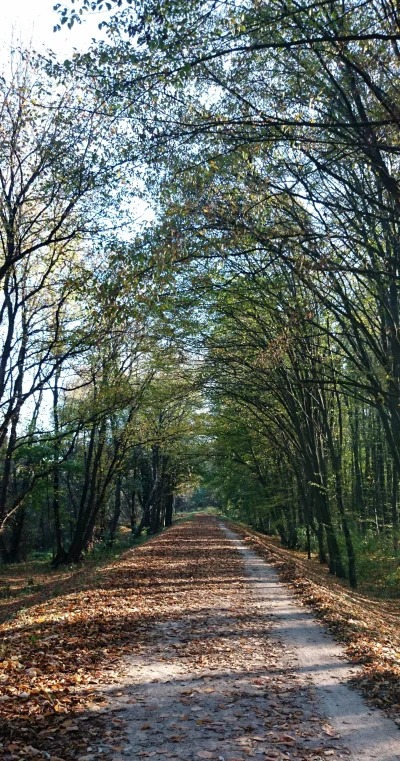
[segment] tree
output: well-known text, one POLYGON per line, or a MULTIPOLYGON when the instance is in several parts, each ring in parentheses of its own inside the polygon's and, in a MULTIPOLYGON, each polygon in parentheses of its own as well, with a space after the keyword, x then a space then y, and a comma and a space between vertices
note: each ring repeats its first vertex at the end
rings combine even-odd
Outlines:
MULTIPOLYGON (((43 66, 29 53, 15 53, 12 58, 12 73, 2 78, 0 85, 1 137, 0 158, 0 285, 1 289, 0 318, 3 340, 0 355, 0 450, 1 454, 0 531, 4 532, 7 522, 23 515, 23 504, 40 478, 49 472, 49 463, 44 462, 42 472, 26 464, 23 479, 15 480, 19 448, 33 447, 42 434, 40 418, 43 401, 50 386, 55 397, 54 412, 57 427, 57 387, 74 358, 85 355, 96 338, 90 323, 84 324, 86 290, 90 290, 93 242, 113 220, 113 204, 118 202, 119 171, 123 164, 113 110, 95 94, 83 96, 70 76, 58 82, 46 74, 43 66), (27 423, 33 406, 33 422, 27 423)), ((58 468, 54 467, 55 494, 58 468)), ((3 541, 3 554, 7 552, 3 541)))

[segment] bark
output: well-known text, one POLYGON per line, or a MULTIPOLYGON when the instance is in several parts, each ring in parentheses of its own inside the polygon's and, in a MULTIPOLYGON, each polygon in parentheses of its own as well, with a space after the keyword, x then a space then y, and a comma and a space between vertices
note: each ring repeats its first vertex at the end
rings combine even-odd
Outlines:
POLYGON ((10 544, 10 548, 8 554, 8 563, 18 563, 23 559, 21 556, 21 543, 26 515, 26 509, 25 504, 22 504, 17 513, 12 530, 10 544))
POLYGON ((399 544, 399 536, 398 513, 397 501, 398 499, 398 473, 395 465, 393 462, 392 475, 392 480, 391 503, 392 522, 393 530, 393 546, 395 554, 399 553, 398 552, 399 544))
POLYGON ((134 534, 136 529, 136 522, 137 518, 136 511, 136 489, 133 489, 132 492, 131 496, 130 515, 130 525, 132 534, 134 534))
POLYGON ((122 481, 120 473, 116 478, 115 487, 114 504, 114 508, 112 516, 110 523, 109 534, 110 542, 113 543, 118 525, 120 517, 121 511, 121 487, 122 481))
POLYGON ((66 557, 66 552, 64 548, 60 507, 60 471, 59 462, 60 448, 58 436, 59 434, 59 417, 58 410, 59 392, 58 387, 59 373, 56 373, 54 381, 53 394, 53 409, 54 431, 55 435, 53 461, 54 459, 53 472, 53 505, 54 531, 56 547, 56 552, 53 563, 56 566, 64 561, 66 557))

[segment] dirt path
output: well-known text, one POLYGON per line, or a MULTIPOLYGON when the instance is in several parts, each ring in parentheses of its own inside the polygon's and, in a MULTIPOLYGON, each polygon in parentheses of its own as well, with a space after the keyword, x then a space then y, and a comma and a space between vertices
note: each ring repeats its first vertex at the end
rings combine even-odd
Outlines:
POLYGON ((341 737, 342 741, 353 757, 369 761, 375 759, 390 761, 400 760, 400 739, 399 728, 379 710, 367 706, 361 695, 349 686, 356 667, 346 659, 343 648, 339 646, 310 613, 296 603, 279 580, 277 573, 252 551, 247 548, 233 532, 223 527, 225 533, 235 548, 239 550, 244 560, 246 572, 251 580, 252 586, 264 609, 273 615, 273 635, 278 636, 284 648, 294 648, 296 654, 298 674, 314 685, 320 710, 328 716, 332 727, 341 737))
POLYGON ((265 760, 303 759, 309 761, 349 757, 365 760, 394 761, 400 759, 400 735, 394 723, 364 705, 361 698, 338 681, 346 680, 350 667, 340 658, 341 653, 309 615, 291 601, 273 571, 224 527, 206 519, 191 524, 183 542, 196 550, 197 563, 210 570, 200 588, 188 580, 180 592, 183 616, 159 624, 154 631, 152 644, 130 661, 123 692, 119 699, 120 719, 125 722, 125 744, 116 758, 144 758, 211 759, 233 761, 259 756, 265 760))
POLYGON ((340 651, 303 610, 294 605, 270 568, 214 519, 205 517, 178 526, 130 553, 104 571, 94 587, 31 609, 3 627, 5 647, 19 655, 8 655, 3 670, 3 695, 0 705, 6 719, 6 739, 0 749, 7 761, 30 759, 53 761, 112 761, 152 759, 239 761, 260 757, 266 761, 318 761, 343 758, 386 761, 399 761, 400 733, 392 722, 363 705, 357 694, 337 685, 337 674, 346 681, 348 668, 340 658, 340 651), (79 665, 79 682, 74 686, 73 664, 79 665))

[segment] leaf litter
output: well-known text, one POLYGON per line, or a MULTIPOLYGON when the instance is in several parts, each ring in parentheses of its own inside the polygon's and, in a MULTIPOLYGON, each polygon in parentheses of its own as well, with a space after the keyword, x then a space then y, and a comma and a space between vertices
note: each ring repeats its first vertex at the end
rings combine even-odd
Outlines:
POLYGON ((252 598, 240 556, 211 517, 201 517, 178 525, 109 564, 81 591, 73 591, 20 612, 14 619, 1 625, 2 655, 0 666, 0 712, 2 728, 0 752, 7 761, 30 759, 57 761, 93 761, 99 759, 179 758, 191 760, 240 761, 259 756, 267 761, 318 761, 326 757, 335 759, 347 754, 323 717, 319 716, 312 689, 299 681, 291 652, 283 649, 272 633, 269 619, 252 598))
POLYGON ((353 685, 363 692, 366 702, 387 711, 400 727, 400 612, 398 604, 385 602, 351 590, 336 578, 328 574, 325 568, 305 559, 304 554, 293 552, 277 546, 273 540, 246 527, 228 522, 228 526, 238 535, 259 555, 278 571, 280 578, 302 602, 313 610, 314 614, 334 637, 344 645, 349 659, 363 668, 352 677, 353 685))

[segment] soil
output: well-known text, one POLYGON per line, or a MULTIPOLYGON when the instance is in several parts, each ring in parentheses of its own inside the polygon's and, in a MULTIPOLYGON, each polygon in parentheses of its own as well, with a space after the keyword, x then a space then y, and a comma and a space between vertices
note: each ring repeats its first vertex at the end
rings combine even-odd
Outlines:
POLYGON ((362 697, 348 686, 354 667, 346 661, 340 648, 293 598, 270 566, 216 519, 204 516, 177 526, 132 552, 105 571, 94 589, 68 597, 68 606, 61 599, 33 608, 5 626, 5 646, 19 645, 19 667, 9 654, 4 674, 15 674, 15 681, 5 688, 6 701, 0 704, 10 727, 1 749, 7 761, 35 758, 51 761, 79 761, 156 759, 240 761, 258 757, 267 761, 318 761, 351 757, 359 760, 400 761, 400 735, 395 723, 363 702, 362 697), (55 661, 48 674, 44 667, 56 651, 69 698, 59 697, 51 711, 52 693, 47 686, 55 676, 55 661), (35 656, 42 672, 31 691, 18 692, 17 678, 25 685, 35 656), (80 686, 72 687, 73 658, 80 663, 80 686), (103 644, 92 666, 91 647, 100 639, 103 644), (38 638, 45 632, 45 648, 38 653, 38 638), (91 685, 86 697, 82 684, 91 685), (70 650, 64 648, 67 634, 70 650))
POLYGON ((297 673, 314 686, 316 698, 319 708, 328 718, 331 725, 353 757, 368 761, 378 759, 394 761, 400 758, 400 740, 399 727, 379 710, 366 704, 361 694, 353 688, 353 675, 362 669, 347 660, 344 648, 340 646, 315 618, 296 602, 279 579, 278 573, 262 559, 240 541, 235 533, 224 527, 224 531, 242 555, 247 573, 265 610, 274 615, 273 634, 278 636, 284 648, 294 649, 297 661, 297 673))

